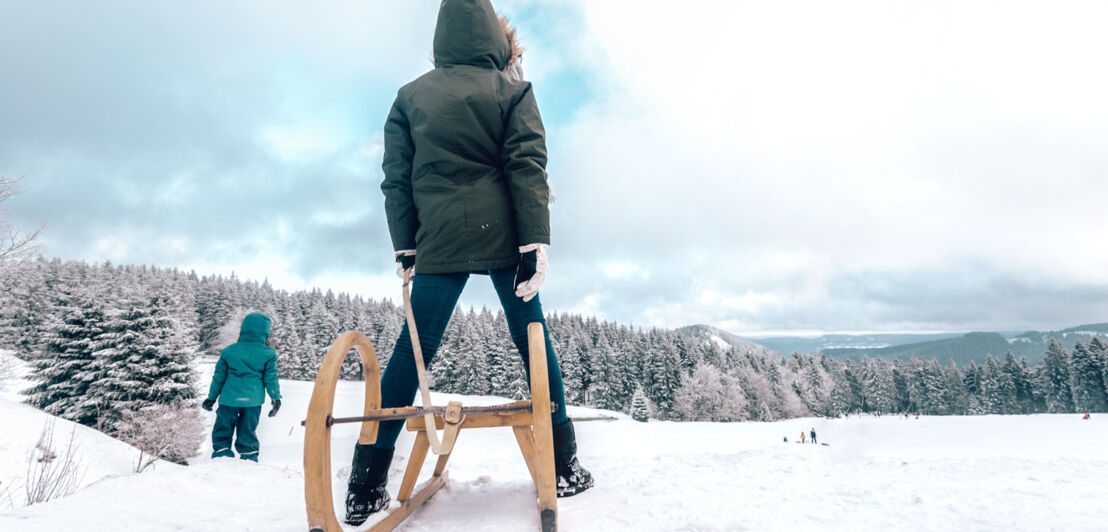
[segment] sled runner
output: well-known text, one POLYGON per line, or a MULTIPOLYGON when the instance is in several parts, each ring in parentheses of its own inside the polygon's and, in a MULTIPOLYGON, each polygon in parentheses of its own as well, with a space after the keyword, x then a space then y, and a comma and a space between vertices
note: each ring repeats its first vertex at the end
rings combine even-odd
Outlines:
POLYGON ((379 421, 407 419, 407 430, 417 432, 397 498, 400 504, 368 530, 374 532, 392 531, 416 511, 447 482, 448 475, 445 467, 461 429, 511 426, 537 491, 541 528, 543 532, 557 531, 557 516, 551 411, 555 406, 549 400, 549 387, 543 327, 541 323, 531 323, 528 328, 531 399, 495 406, 463 407, 460 402, 451 402, 446 406, 431 406, 419 343, 414 342, 418 372, 425 406, 380 409, 380 372, 375 351, 367 337, 359 332, 345 332, 333 343, 326 354, 316 379, 307 414, 304 447, 305 497, 309 532, 339 532, 343 530, 335 514, 332 490, 331 448, 331 427, 338 423, 362 423, 358 443, 369 444, 376 442, 379 421), (336 419, 332 414, 336 385, 343 360, 352 348, 361 356, 366 387, 363 416, 336 419), (433 475, 415 490, 418 477, 429 450, 438 456, 433 475))

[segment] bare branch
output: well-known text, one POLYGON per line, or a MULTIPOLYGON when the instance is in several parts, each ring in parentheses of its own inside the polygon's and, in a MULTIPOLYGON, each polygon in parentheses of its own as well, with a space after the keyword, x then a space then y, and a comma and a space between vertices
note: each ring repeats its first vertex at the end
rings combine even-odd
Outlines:
MULTIPOLYGON (((47 226, 43 224, 30 231, 25 231, 18 225, 4 220, 3 216, 8 210, 0 207, 0 261, 25 258, 34 255, 39 249, 33 244, 47 226)), ((24 177, 14 177, 0 176, 0 204, 22 191, 21 181, 24 177)))
POLYGON ((22 187, 18 184, 23 180, 22 176, 18 178, 0 175, 0 203, 22 191, 22 187))
POLYGON ((72 430, 67 444, 60 454, 56 451, 53 439, 55 420, 51 419, 44 427, 37 444, 28 454, 27 472, 25 486, 27 506, 66 496, 76 491, 84 476, 85 470, 76 456, 75 434, 76 426, 72 430))

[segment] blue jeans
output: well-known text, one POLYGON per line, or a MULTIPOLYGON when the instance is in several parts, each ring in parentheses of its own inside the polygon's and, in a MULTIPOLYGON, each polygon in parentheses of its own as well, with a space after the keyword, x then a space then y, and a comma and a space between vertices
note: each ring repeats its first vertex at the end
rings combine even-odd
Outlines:
MULTIPOLYGON (((553 347, 550 340, 538 295, 527 303, 515 295, 514 282, 515 268, 488 271, 505 313, 510 333, 521 355, 525 371, 529 371, 529 355, 527 329, 530 322, 543 323, 551 399, 558 407, 552 414, 552 423, 556 425, 567 422, 563 382, 553 347)), ((411 295, 412 309, 418 332, 425 364, 429 368, 441 343, 443 335, 470 273, 462 272, 446 274, 417 274, 414 278, 411 295)), ((381 381, 381 408, 390 408, 412 406, 419 387, 417 372, 406 320, 381 381)), ((380 449, 393 449, 397 438, 405 422, 401 420, 381 422, 377 440, 373 447, 380 449)))
POLYGON ((234 439, 234 447, 242 459, 258 462, 259 442, 256 433, 262 406, 246 407, 238 407, 223 405, 218 405, 217 415, 212 434, 213 451, 212 458, 223 457, 234 457, 235 453, 230 450, 234 439))

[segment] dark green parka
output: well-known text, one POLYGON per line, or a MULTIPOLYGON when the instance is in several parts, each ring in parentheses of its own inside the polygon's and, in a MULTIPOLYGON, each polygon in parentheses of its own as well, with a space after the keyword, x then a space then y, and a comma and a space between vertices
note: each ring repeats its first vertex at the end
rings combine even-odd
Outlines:
POLYGON ((434 37, 435 69, 400 88, 384 128, 383 189, 390 233, 395 250, 417 249, 415 272, 432 274, 505 268, 517 265, 520 244, 550 243, 545 133, 530 82, 512 80, 503 72, 512 56, 512 46, 489 0, 443 0, 434 37))
POLYGON ((251 313, 244 317, 241 327, 238 341, 222 350, 214 372, 207 399, 215 400, 218 396, 219 404, 237 407, 263 406, 266 392, 274 401, 281 398, 278 379, 277 364, 277 356, 275 350, 266 345, 271 329, 271 319, 260 313, 251 313))

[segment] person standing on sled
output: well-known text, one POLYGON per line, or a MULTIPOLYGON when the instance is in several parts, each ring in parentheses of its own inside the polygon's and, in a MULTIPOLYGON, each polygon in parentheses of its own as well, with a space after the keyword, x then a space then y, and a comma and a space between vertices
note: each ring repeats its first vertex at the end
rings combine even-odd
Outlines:
MULTIPOLYGON (((527 324, 545 321, 538 293, 547 271, 546 248, 550 241, 545 133, 530 82, 522 81, 521 52, 511 28, 499 18, 488 0, 445 0, 441 3, 433 44, 435 68, 400 89, 385 124, 382 190, 399 276, 414 272, 411 305, 425 362, 430 366, 463 288, 471 274, 489 275, 504 309, 511 335, 528 370, 527 324)), ((346 501, 346 524, 358 525, 388 505, 387 476, 397 437, 404 421, 381 421, 375 444, 355 446, 346 501)), ((591 474, 577 463, 574 427, 567 416, 561 372, 548 334, 544 332, 551 399, 557 405, 552 415, 557 494, 561 497, 573 495, 594 486, 591 474)), ((381 381, 381 408, 405 407, 414 403, 418 382, 410 336, 405 323, 381 381)))
POLYGON ((214 372, 207 399, 203 401, 202 408, 211 412, 218 397, 219 403, 216 420, 212 434, 213 451, 212 458, 236 456, 231 449, 232 443, 242 459, 258 461, 259 441, 255 433, 267 392, 272 400, 272 407, 267 416, 274 417, 282 405, 278 379, 276 351, 266 344, 272 327, 270 318, 261 313, 251 313, 244 317, 240 330, 238 341, 222 350, 214 372))

